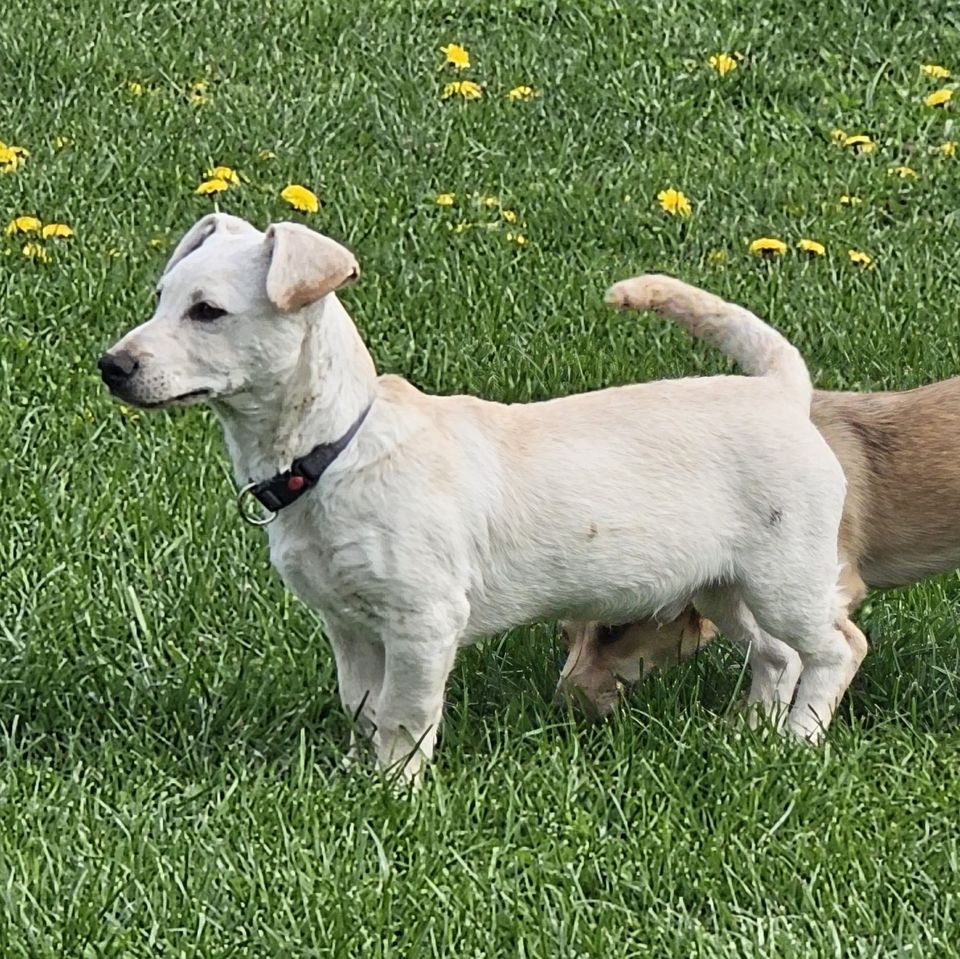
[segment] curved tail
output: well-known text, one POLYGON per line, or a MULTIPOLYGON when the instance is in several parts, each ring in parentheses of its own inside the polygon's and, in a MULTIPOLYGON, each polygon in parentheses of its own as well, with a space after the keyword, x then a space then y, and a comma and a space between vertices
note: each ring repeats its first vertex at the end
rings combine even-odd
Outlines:
POLYGON ((609 289, 605 298, 607 303, 621 309, 649 310, 676 321, 696 337, 707 341, 732 358, 749 374, 769 377, 778 381, 787 396, 808 407, 812 398, 812 385, 806 365, 799 351, 780 334, 745 308, 728 302, 713 294, 668 276, 655 274, 647 274, 618 282, 609 289))

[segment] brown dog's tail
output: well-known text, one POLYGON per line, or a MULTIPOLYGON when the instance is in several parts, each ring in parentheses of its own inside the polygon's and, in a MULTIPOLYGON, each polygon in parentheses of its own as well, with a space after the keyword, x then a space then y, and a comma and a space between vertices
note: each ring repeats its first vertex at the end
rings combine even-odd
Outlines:
POLYGON ((735 360, 748 374, 769 377, 778 381, 787 395, 809 408, 812 397, 812 385, 806 365, 799 351, 780 334, 745 308, 728 302, 713 294, 666 275, 650 274, 621 281, 613 285, 606 294, 606 302, 620 309, 650 310, 679 323, 694 336, 710 343, 735 360))

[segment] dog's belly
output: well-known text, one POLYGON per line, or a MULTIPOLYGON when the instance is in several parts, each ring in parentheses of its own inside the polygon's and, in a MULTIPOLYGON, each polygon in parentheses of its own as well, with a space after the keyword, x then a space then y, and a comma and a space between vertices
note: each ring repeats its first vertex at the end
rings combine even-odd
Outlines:
POLYGON ((722 536, 713 537, 697 528, 696 535, 687 537, 680 531, 665 548, 662 542, 650 543, 638 530, 630 530, 610 544, 576 549, 572 538, 563 539, 564 547, 536 557, 536 563, 523 554, 489 557, 481 576, 476 579, 467 593, 470 613, 466 634, 468 641, 521 624, 560 619, 572 619, 619 623, 650 618, 666 621, 673 619, 702 585, 725 579, 730 571, 730 550, 723 547, 722 536))
POLYGON ((950 572, 960 567, 960 546, 951 544, 938 549, 933 548, 915 551, 905 550, 896 554, 862 558, 860 564, 860 573, 867 585, 873 588, 892 588, 912 585, 928 577, 950 572))

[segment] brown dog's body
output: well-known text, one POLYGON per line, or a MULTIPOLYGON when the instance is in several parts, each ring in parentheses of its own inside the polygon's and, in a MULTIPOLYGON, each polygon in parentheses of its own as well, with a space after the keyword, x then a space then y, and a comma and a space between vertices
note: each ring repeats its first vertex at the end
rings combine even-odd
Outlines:
MULTIPOLYGON (((838 549, 844 568, 840 581, 854 610, 863 600, 869 588, 904 586, 960 566, 960 457, 956 454, 960 434, 960 377, 908 391, 867 393, 815 392, 811 417, 843 466, 848 485, 838 549)), ((560 692, 573 697, 597 719, 607 714, 617 701, 620 682, 634 682, 653 669, 667 669, 715 638, 715 628, 690 606, 675 620, 661 625, 650 621, 610 627, 594 623, 564 623, 570 650, 560 682, 560 692)))

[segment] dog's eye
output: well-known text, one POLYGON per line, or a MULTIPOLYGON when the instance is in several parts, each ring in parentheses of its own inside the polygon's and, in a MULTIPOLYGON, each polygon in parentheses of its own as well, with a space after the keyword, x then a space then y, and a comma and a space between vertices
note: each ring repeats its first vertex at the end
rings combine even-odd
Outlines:
POLYGON ((188 312, 188 316, 192 320, 200 322, 209 322, 217 319, 225 315, 227 311, 212 305, 206 302, 200 302, 193 305, 188 312))

